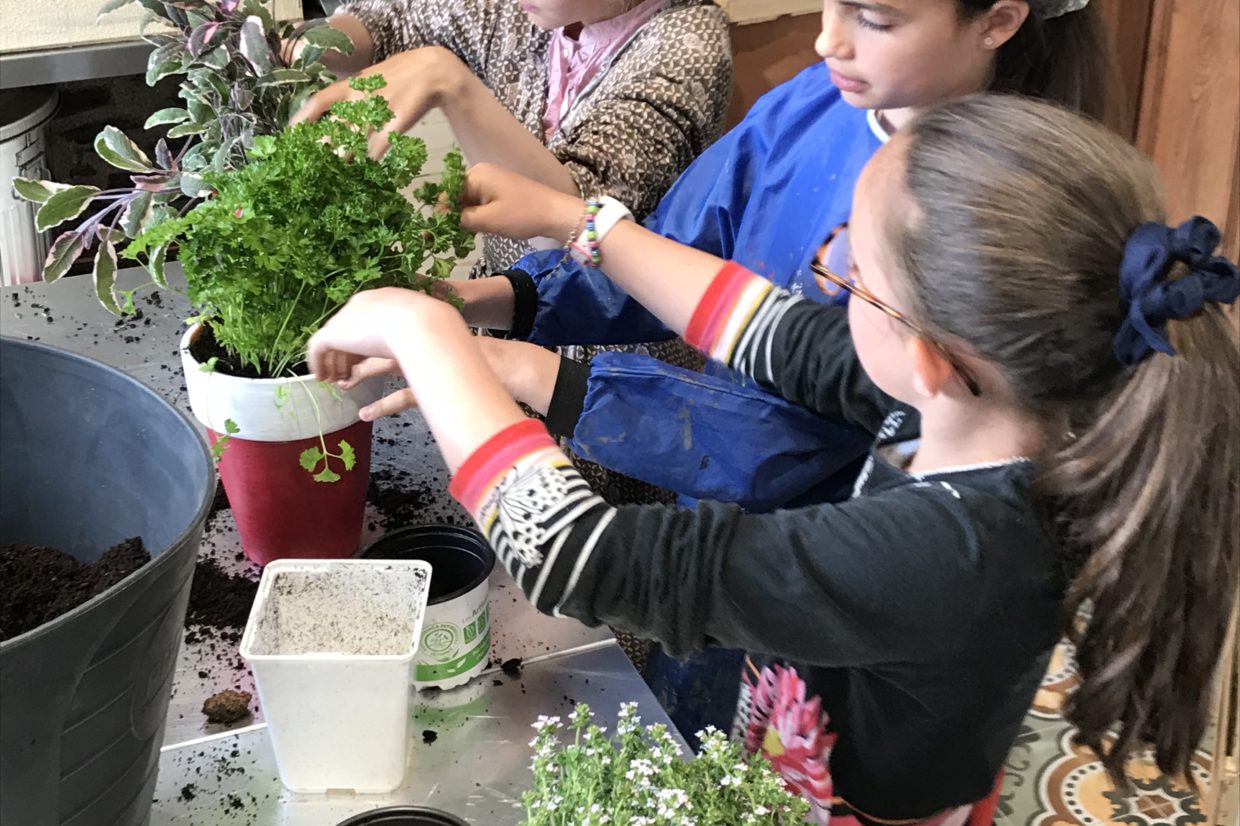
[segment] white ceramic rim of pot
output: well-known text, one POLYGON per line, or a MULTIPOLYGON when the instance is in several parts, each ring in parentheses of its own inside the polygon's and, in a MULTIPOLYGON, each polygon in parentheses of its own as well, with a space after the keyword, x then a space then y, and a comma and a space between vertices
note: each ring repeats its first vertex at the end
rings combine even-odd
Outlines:
POLYGON ((378 567, 393 566, 425 570, 427 594, 432 573, 430 564, 420 560, 374 560, 358 559, 324 560, 283 559, 270 562, 264 568, 238 650, 242 658, 252 663, 270 663, 324 661, 351 661, 407 663, 412 664, 419 648, 426 611, 424 604, 415 618, 409 648, 400 654, 380 655, 325 653, 295 654, 255 654, 252 650, 259 617, 265 607, 277 575, 287 572, 325 572, 332 568, 352 566, 378 567))
POLYGON ((226 433, 225 422, 231 420, 237 427, 236 438, 261 442, 286 442, 312 438, 341 430, 359 422, 359 410, 382 397, 385 384, 384 377, 374 377, 347 391, 324 386, 312 376, 265 379, 255 379, 232 376, 216 371, 204 371, 190 352, 190 344, 203 327, 196 323, 186 331, 181 340, 180 351, 190 408, 195 419, 205 427, 217 433, 226 433))

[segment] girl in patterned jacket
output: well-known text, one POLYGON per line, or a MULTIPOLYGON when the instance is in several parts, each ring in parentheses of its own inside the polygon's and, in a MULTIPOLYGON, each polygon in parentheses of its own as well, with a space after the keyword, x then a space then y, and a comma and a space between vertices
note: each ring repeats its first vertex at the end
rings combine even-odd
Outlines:
MULTIPOLYGON (((1219 231, 1203 217, 1169 228, 1153 166, 1134 149, 1102 128, 1053 106, 1013 97, 980 95, 922 113, 876 154, 859 179, 849 224, 828 235, 812 265, 828 288, 853 294, 847 308, 806 300, 737 265, 675 243, 624 220, 605 233, 615 210, 600 214, 598 248, 608 273, 637 300, 708 355, 795 403, 851 423, 873 436, 868 458, 848 501, 754 515, 731 505, 701 503, 694 512, 655 506, 610 507, 587 487, 541 424, 523 417, 455 309, 422 294, 382 290, 356 296, 310 343, 310 364, 322 380, 344 380, 367 357, 396 358, 454 476, 451 487, 535 607, 549 613, 628 627, 684 652, 716 641, 752 651, 736 731, 812 803, 818 824, 962 824, 993 783, 1062 631, 1074 637, 1082 679, 1067 716, 1117 779, 1129 754, 1148 745, 1167 774, 1184 773, 1207 725, 1212 683, 1240 572, 1240 406, 1240 348, 1224 308, 1240 295, 1240 269, 1217 254, 1219 231)), ((485 165, 470 173, 466 221, 516 234, 565 233, 583 203, 485 165)))
MULTIPOLYGON (((687 165, 720 134, 731 92, 731 54, 725 15, 708 0, 349 0, 330 19, 330 25, 348 34, 356 46, 350 55, 328 52, 322 60, 336 73, 382 73, 395 117, 389 129, 406 132, 431 109, 442 109, 470 163, 495 162, 559 190, 576 195, 609 194, 626 201, 641 216, 650 211, 687 165)), ((527 242, 486 236, 478 272, 502 272, 532 248, 527 242)), ((359 95, 341 80, 312 97, 292 121, 317 118, 335 102, 359 95)), ((386 132, 373 135, 370 148, 377 157, 387 147, 386 132)))

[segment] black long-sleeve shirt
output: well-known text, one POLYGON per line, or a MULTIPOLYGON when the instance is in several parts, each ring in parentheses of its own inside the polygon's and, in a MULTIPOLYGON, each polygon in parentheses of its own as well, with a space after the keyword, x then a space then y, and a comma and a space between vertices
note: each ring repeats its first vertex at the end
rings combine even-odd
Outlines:
POLYGON ((852 811, 877 821, 928 817, 982 798, 989 791, 1039 683, 1058 633, 1063 590, 1055 545, 1035 513, 1025 490, 1034 467, 1023 459, 916 475, 903 470, 920 437, 918 414, 880 391, 865 374, 852 347, 845 310, 804 301, 731 264, 721 272, 695 314, 685 338, 716 359, 751 376, 789 400, 873 432, 875 443, 850 501, 762 515, 748 515, 733 505, 706 503, 691 511, 655 506, 610 507, 588 489, 539 424, 526 422, 500 434, 468 460, 453 481, 453 491, 476 517, 508 569, 539 610, 595 624, 604 622, 660 641, 674 653, 716 643, 751 651, 736 729, 752 748, 763 750, 789 782, 823 810, 852 811))

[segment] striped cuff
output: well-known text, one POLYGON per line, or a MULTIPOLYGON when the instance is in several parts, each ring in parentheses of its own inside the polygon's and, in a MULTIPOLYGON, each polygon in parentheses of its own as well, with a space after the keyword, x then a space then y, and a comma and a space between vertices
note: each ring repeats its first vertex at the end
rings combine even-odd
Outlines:
POLYGON ((704 352, 711 358, 724 364, 731 365, 737 346, 764 301, 774 288, 771 283, 734 262, 728 262, 718 273, 694 312, 684 336, 691 345, 704 352))
POLYGON ((549 448, 559 453, 559 448, 540 421, 528 419, 504 429, 492 437, 473 453, 460 467, 449 484, 449 493, 481 523, 480 511, 489 495, 500 483, 506 473, 525 458, 549 448))

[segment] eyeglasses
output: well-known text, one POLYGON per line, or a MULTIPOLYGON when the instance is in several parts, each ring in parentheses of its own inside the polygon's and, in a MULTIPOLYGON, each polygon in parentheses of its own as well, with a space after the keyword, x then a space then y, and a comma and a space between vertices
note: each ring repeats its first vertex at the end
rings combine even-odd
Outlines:
POLYGON ((837 296, 846 292, 868 303, 909 328, 921 338, 936 347, 951 365, 972 395, 981 396, 980 386, 972 374, 946 347, 931 336, 926 329, 901 312, 880 299, 856 281, 851 275, 853 268, 851 263, 847 224, 843 224, 831 233, 810 264, 812 270, 821 289, 830 296, 837 296), (845 276, 838 273, 850 273, 845 276))

